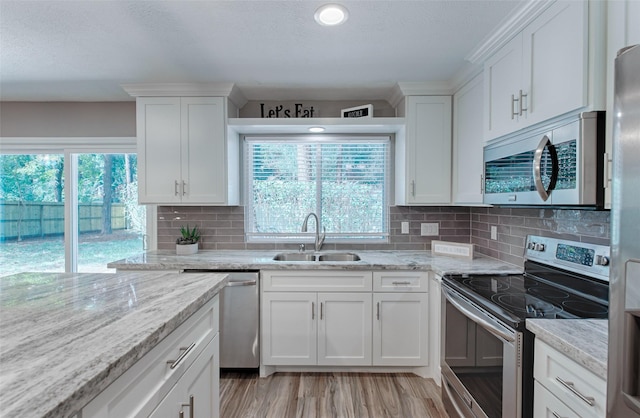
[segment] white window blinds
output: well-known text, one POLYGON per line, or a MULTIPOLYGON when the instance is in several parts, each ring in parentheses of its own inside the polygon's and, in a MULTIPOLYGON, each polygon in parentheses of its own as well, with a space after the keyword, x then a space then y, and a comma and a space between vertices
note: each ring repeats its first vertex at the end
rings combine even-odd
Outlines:
MULTIPOLYGON (((289 241, 300 242, 301 237, 314 234, 301 234, 301 225, 307 214, 314 211, 320 218, 320 228, 326 228, 327 241, 356 241, 365 240, 385 241, 388 235, 389 156, 390 138, 386 136, 319 137, 314 135, 289 137, 245 136, 245 157, 246 191, 245 226, 248 241, 289 241)), ((310 225, 308 230, 313 231, 315 226, 310 225)))

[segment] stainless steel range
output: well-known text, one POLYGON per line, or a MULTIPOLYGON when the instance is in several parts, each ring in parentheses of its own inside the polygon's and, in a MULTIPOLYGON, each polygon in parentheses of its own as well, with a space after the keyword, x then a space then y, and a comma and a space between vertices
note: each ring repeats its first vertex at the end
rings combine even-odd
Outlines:
POLYGON ((500 418, 531 417, 533 413, 533 335, 525 329, 526 318, 608 318, 609 247, 536 236, 528 236, 525 248, 525 273, 517 275, 444 275, 442 282, 442 368, 443 398, 450 416, 500 418))

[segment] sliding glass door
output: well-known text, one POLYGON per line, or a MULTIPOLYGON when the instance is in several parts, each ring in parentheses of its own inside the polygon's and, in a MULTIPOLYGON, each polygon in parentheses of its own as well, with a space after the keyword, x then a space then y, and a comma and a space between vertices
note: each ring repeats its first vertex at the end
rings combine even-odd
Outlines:
POLYGON ((141 253, 146 230, 146 207, 137 204, 137 159, 135 153, 77 153, 65 151, 58 153, 26 154, 0 154, 0 276, 26 271, 69 272, 114 272, 106 267, 109 262, 141 253))

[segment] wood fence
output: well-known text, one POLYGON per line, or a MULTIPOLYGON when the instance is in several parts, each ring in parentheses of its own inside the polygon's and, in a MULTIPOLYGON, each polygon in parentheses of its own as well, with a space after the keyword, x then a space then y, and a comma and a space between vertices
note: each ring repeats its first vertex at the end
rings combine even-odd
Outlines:
MULTIPOLYGON (((40 238, 64 234, 64 203, 44 202, 0 202, 0 241, 28 238, 40 238)), ((102 204, 85 204, 81 203, 78 208, 79 224, 79 233, 98 232, 102 231, 102 204)), ((113 203, 111 209, 111 220, 112 230, 122 230, 127 228, 125 205, 120 203, 113 203)))

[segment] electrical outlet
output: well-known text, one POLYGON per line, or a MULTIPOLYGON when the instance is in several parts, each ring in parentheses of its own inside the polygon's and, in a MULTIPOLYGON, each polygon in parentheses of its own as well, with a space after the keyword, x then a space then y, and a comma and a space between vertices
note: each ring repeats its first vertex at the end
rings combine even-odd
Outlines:
POLYGON ((409 222, 404 221, 402 222, 401 223, 401 233, 404 234, 409 234, 409 222))
POLYGON ((497 240, 497 226, 492 225, 490 230, 491 235, 491 239, 493 240, 497 240))
POLYGON ((421 236, 438 236, 439 234, 439 224, 437 223, 421 223, 421 236))

